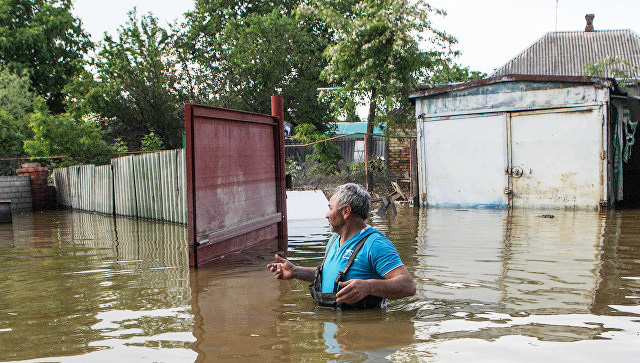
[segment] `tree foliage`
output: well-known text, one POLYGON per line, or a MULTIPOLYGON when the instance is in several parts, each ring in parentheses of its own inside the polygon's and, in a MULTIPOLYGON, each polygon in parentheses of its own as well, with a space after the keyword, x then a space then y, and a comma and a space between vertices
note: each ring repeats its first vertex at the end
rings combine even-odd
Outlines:
POLYGON ((29 113, 32 108, 32 104, 34 96, 30 90, 30 82, 27 76, 20 76, 12 73, 0 65, 0 155, 4 157, 11 157, 25 155, 22 146, 24 140, 30 136, 30 130, 28 126, 29 118, 29 113))
MULTIPOLYGON (((338 161, 343 159, 342 155, 337 147, 330 142, 325 141, 313 144, 314 153, 307 155, 307 161, 317 162, 317 165, 313 168, 313 172, 319 175, 329 175, 339 172, 338 161)), ((308 123, 301 123, 296 128, 296 140, 303 144, 324 140, 327 138, 326 134, 318 130, 315 125, 308 123)))
MULTIPOLYGON (((403 123, 409 121, 406 117, 410 108, 407 96, 416 89, 418 82, 427 76, 427 72, 448 59, 455 53, 448 48, 456 42, 452 36, 432 28, 430 18, 431 13, 443 14, 443 12, 431 7, 423 1, 393 0, 374 1, 370 0, 355 2, 347 12, 338 11, 322 0, 317 0, 314 9, 333 30, 336 41, 326 49, 326 53, 329 63, 323 72, 323 77, 339 90, 331 93, 348 95, 347 99, 355 99, 370 105, 369 118, 372 123, 378 121, 376 117, 383 118, 390 123, 403 123), (421 50, 420 45, 425 33, 431 33, 430 42, 436 46, 428 51, 421 50)), ((338 102, 336 106, 340 108, 345 98, 335 97, 338 102)))
POLYGON ((197 85, 189 91, 190 97, 200 102, 264 113, 270 113, 270 95, 282 94, 286 101, 287 120, 293 123, 311 122, 321 129, 326 129, 326 123, 329 119, 328 105, 317 99, 317 89, 326 85, 319 76, 326 63, 322 54, 328 43, 329 37, 327 28, 315 18, 296 12, 299 1, 283 1, 266 2, 257 0, 236 2, 220 0, 198 0, 196 4, 196 10, 188 15, 185 35, 177 38, 183 41, 180 53, 190 55, 191 62, 195 67, 181 67, 188 69, 198 69, 187 78, 197 85))
POLYGON ((131 149, 138 149, 144 136, 153 132, 161 138, 164 144, 170 147, 177 147, 181 145, 181 132, 183 128, 183 113, 180 83, 176 70, 176 58, 172 38, 168 32, 158 25, 158 19, 149 14, 138 18, 135 10, 129 13, 129 21, 119 31, 118 40, 106 35, 93 65, 96 70, 96 77, 87 72, 82 72, 68 88, 72 99, 78 101, 73 108, 73 114, 77 116, 89 112, 97 113, 102 116, 104 128, 112 139, 120 138, 128 144, 131 149))
POLYGON ((19 75, 25 72, 29 75, 33 89, 45 99, 52 112, 64 112, 64 99, 63 88, 82 68, 84 55, 92 46, 87 33, 82 29, 81 22, 71 14, 72 0, 2 0, 0 4, 0 64, 5 65, 12 72, 19 75))
POLYGON ((605 57, 596 62, 589 62, 584 65, 584 75, 599 77, 611 77, 625 82, 634 79, 640 78, 640 68, 634 66, 627 60, 615 57, 605 57))
POLYGON ((464 82, 482 79, 488 76, 487 74, 479 71, 471 71, 469 67, 463 67, 458 64, 451 62, 446 62, 446 61, 439 64, 435 69, 430 72, 427 79, 428 85, 433 86, 458 82, 464 82))
MULTIPOLYGON (((431 27, 431 15, 445 13, 420 0, 195 0, 195 10, 187 14, 185 22, 167 30, 158 25, 158 19, 149 14, 139 17, 134 9, 116 37, 106 35, 88 64, 83 58, 93 47, 79 20, 71 14, 72 0, 2 0, 0 5, 0 152, 18 154, 28 151, 32 155, 69 155, 76 163, 100 159, 114 151, 180 147, 182 143, 184 101, 270 113, 270 95, 281 94, 285 100, 286 120, 295 125, 300 138, 308 141, 322 138, 330 123, 339 117, 354 121, 359 120, 356 108, 369 105, 367 133, 373 133, 373 126, 383 121, 391 128, 404 128, 414 122, 408 96, 421 83, 434 84, 480 78, 484 76, 452 62, 454 37, 431 27), (46 101, 48 112, 40 102, 30 118, 33 97, 28 87, 46 101), (327 90, 318 98, 319 89, 327 90)), ((334 172, 337 150, 327 143, 317 145, 315 160, 329 173, 334 172)))
POLYGON ((29 125, 33 133, 33 137, 24 142, 24 150, 33 157, 56 156, 65 156, 58 161, 47 161, 54 166, 64 166, 88 163, 105 164, 113 154, 114 149, 103 140, 98 123, 95 118, 89 117, 82 119, 74 119, 70 114, 52 114, 42 100, 36 103, 34 112, 31 116, 29 125))
POLYGON ((165 147, 160 137, 153 132, 152 132, 143 137, 141 143, 141 149, 139 150, 146 151, 154 151, 161 150, 165 147))
MULTIPOLYGON (((335 109, 340 110, 351 102, 368 103, 367 133, 373 133, 374 126, 383 120, 392 128, 413 123, 408 95, 416 89, 419 81, 426 77, 428 71, 449 60, 449 57, 456 54, 449 47, 457 41, 451 36, 432 27, 430 18, 431 14, 444 14, 443 11, 433 8, 422 0, 413 1, 405 0, 365 0, 354 2, 346 10, 344 4, 338 9, 333 1, 315 0, 313 7, 306 9, 317 14, 327 23, 335 37, 335 41, 326 50, 328 64, 321 75, 332 85, 338 88, 329 96, 335 109), (421 50, 420 43, 426 34, 430 35, 429 41, 433 46, 428 50, 421 50)), ((372 149, 372 138, 368 138, 368 150, 372 149)))

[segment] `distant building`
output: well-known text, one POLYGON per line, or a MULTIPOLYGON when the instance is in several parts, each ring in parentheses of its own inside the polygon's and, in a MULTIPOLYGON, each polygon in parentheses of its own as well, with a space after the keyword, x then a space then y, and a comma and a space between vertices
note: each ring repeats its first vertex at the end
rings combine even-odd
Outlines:
POLYGON ((507 75, 420 91, 409 96, 416 105, 418 177, 421 204, 432 206, 471 208, 475 207, 502 208, 510 207, 533 208, 580 208, 597 209, 622 203, 640 203, 640 143, 635 142, 636 128, 640 119, 640 100, 621 91, 615 81, 604 78, 576 76, 523 75, 507 75))
MULTIPOLYGON (((588 14, 586 18, 587 24, 584 31, 560 31, 548 32, 535 42, 495 71, 489 77, 497 77, 512 74, 543 75, 578 76, 584 75, 586 63, 596 63, 607 58, 615 58, 628 62, 629 66, 622 66, 623 70, 629 73, 632 79, 636 79, 633 84, 637 90, 637 82, 640 78, 640 35, 630 29, 612 30, 595 30, 593 26, 594 14, 588 14)), ((605 77, 612 77, 612 74, 604 74, 605 77)), ((633 94, 638 95, 636 89, 633 94)))
MULTIPOLYGON (((496 70, 490 77, 495 77, 510 74, 548 75, 557 75, 580 76, 584 75, 584 66, 590 62, 597 62, 605 58, 613 57, 625 60, 636 69, 640 69, 640 35, 630 29, 616 30, 595 30, 588 24, 585 31, 570 31, 548 32, 537 41, 496 70)), ((640 78, 640 74, 635 73, 635 78, 640 78)))
MULTIPOLYGON (((364 162, 364 137, 367 127, 367 122, 338 122, 329 124, 329 126, 336 136, 344 136, 337 139, 333 140, 333 144, 340 148, 341 153, 347 162, 364 162)), ((374 145, 372 153, 373 156, 384 157, 385 153, 385 139, 379 136, 373 136, 374 145)), ((384 125, 374 127, 374 135, 383 135, 384 131, 384 125)))

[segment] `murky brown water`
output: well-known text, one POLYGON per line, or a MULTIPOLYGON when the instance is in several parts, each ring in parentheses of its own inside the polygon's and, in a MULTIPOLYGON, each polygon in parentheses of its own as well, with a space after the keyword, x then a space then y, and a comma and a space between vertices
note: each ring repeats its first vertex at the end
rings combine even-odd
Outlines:
MULTIPOLYGON (((14 217, 14 225, 0 225, 0 361, 162 361, 166 362, 261 361, 326 361, 525 362, 555 361, 570 362, 636 361, 640 353, 640 211, 625 210, 607 213, 551 211, 555 218, 540 218, 544 212, 471 210, 467 211, 400 208, 397 217, 374 218, 372 223, 393 239, 419 287, 416 297, 390 302, 388 311, 340 312, 315 308, 303 283, 276 281, 264 267, 271 259, 271 251, 254 251, 252 255, 235 255, 193 272, 187 268, 186 234, 183 226, 66 211, 40 213, 14 217)), ((317 264, 329 232, 324 221, 291 221, 290 226, 290 257, 303 265, 317 264)))

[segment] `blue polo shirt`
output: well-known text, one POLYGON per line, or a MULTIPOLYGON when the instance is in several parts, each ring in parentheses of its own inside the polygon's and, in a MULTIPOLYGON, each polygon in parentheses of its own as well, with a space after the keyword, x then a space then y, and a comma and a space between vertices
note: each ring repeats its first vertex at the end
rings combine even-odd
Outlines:
POLYGON ((344 278, 344 282, 351 279, 382 279, 385 274, 394 269, 403 265, 396 248, 394 244, 379 231, 369 225, 340 246, 340 236, 336 234, 332 235, 329 240, 336 239, 331 245, 327 244, 326 257, 322 272, 322 293, 332 293, 338 272, 343 270, 347 263, 355 247, 362 238, 369 236, 357 255, 351 267, 347 272, 344 278))

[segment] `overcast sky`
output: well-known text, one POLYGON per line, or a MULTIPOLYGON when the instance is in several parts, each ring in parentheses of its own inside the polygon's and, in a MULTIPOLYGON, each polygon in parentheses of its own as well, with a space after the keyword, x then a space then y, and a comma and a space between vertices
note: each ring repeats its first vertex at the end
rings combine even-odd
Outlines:
MULTIPOLYGON (((463 52, 458 62, 475 70, 490 73, 508 61, 549 31, 582 31, 585 26, 585 14, 595 13, 594 26, 596 30, 613 29, 631 29, 640 33, 640 0, 430 0, 429 3, 435 7, 446 10, 448 14, 446 17, 435 17, 433 21, 436 28, 447 32, 458 39, 457 49, 463 52), (556 3, 557 5, 557 29, 556 26, 556 3)), ((92 35, 92 39, 96 41, 101 39, 105 31, 116 36, 118 28, 126 22, 128 13, 135 5, 140 15, 151 11, 159 20, 163 27, 181 17, 183 13, 194 8, 192 0, 75 0, 74 14, 82 20, 84 29, 92 35)))

